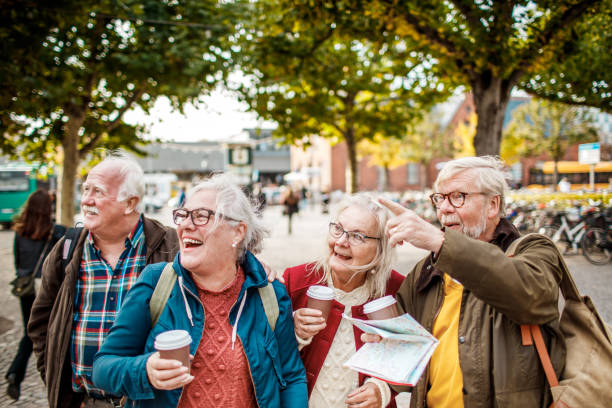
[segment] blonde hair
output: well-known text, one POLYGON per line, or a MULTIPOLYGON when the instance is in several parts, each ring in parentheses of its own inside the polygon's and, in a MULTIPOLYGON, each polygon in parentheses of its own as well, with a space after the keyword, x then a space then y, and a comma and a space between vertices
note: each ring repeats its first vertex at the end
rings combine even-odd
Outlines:
MULTIPOLYGON (((385 225, 390 216, 389 210, 379 204, 372 195, 365 193, 358 193, 344 198, 341 202, 335 214, 335 219, 346 209, 350 207, 356 207, 365 210, 375 218, 377 225, 377 236, 381 238, 377 242, 377 250, 376 254, 370 263, 357 267, 352 267, 355 276, 360 273, 366 273, 366 279, 364 284, 367 288, 370 298, 377 298, 385 295, 387 283, 392 271, 391 265, 394 259, 394 250, 388 245, 388 238, 385 233, 385 225)), ((318 271, 322 271, 322 276, 320 282, 325 283, 332 277, 332 272, 329 261, 332 254, 328 251, 325 256, 322 257, 313 264, 311 264, 312 272, 318 271)))
POLYGON ((474 170, 476 175, 475 186, 479 191, 491 196, 500 196, 499 210, 498 215, 501 217, 505 216, 505 196, 508 186, 504 170, 505 164, 500 158, 493 156, 479 156, 477 157, 466 157, 460 158, 447 162, 441 170, 433 186, 435 191, 438 191, 439 184, 444 182, 467 170, 474 170))

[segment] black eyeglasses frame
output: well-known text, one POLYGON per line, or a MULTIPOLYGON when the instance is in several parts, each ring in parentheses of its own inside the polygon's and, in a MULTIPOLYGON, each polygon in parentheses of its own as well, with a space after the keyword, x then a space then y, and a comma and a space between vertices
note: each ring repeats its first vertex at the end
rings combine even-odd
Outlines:
MULTIPOLYGON (((181 211, 186 212, 186 217, 184 218, 190 217, 193 224, 197 226, 202 226, 207 225, 212 215, 217 215, 217 212, 204 207, 196 208, 192 210, 188 210, 185 208, 177 208, 172 211, 172 220, 176 226, 182 224, 176 222, 176 214, 181 211), (206 222, 202 223, 203 224, 196 223, 192 213, 197 211, 205 211, 207 214, 206 222)), ((240 222, 239 220, 226 216, 221 217, 231 221, 240 222)))

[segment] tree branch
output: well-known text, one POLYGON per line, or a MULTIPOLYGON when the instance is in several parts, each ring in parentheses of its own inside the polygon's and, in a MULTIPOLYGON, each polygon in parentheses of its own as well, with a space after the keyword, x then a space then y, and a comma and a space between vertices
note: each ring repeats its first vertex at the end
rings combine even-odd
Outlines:
POLYGON ((142 89, 134 92, 132 94, 127 100, 124 106, 121 108, 119 110, 118 116, 112 121, 107 124, 105 130, 108 132, 110 132, 117 127, 120 123, 122 119, 123 114, 129 109, 130 109, 134 102, 136 101, 143 95, 144 91, 142 89))
POLYGON ((95 148, 103 134, 110 132, 116 128, 122 121, 122 117, 127 110, 130 109, 134 102, 144 93, 141 89, 133 93, 122 108, 119 109, 117 117, 112 121, 107 123, 103 131, 101 131, 94 135, 81 149, 81 155, 84 156, 85 155, 95 148))
MULTIPOLYGON (((455 57, 457 60, 461 59, 462 53, 458 49, 455 43, 446 38, 442 37, 437 30, 430 26, 428 22, 421 19, 413 14, 408 9, 405 13, 401 13, 401 16, 407 24, 411 26, 415 31, 443 49, 446 54, 451 57, 455 57)), ((396 2, 392 0, 382 0, 385 2, 391 7, 396 7, 396 2)))
POLYGON ((552 40, 556 38, 561 31, 570 27, 584 14, 589 7, 602 1, 603 0, 584 0, 567 8, 563 13, 559 14, 549 21, 545 28, 523 52, 518 59, 518 69, 527 70, 537 59, 538 51, 550 44, 552 40))
POLYGON ((480 21, 481 15, 475 11, 478 11, 470 6, 474 4, 473 0, 468 2, 460 0, 452 0, 453 5, 463 14, 470 27, 470 29, 475 31, 482 28, 482 25, 480 21))
MULTIPOLYGON (((541 99, 545 99, 554 102, 561 102, 565 104, 575 106, 581 107, 590 106, 594 105, 589 105, 584 101, 578 101, 574 99, 574 95, 561 96, 555 93, 541 93, 537 90, 530 88, 520 86, 520 88, 528 93, 533 96, 541 99)), ((607 103, 603 102, 601 106, 597 106, 597 108, 605 112, 612 114, 612 103, 607 103)))

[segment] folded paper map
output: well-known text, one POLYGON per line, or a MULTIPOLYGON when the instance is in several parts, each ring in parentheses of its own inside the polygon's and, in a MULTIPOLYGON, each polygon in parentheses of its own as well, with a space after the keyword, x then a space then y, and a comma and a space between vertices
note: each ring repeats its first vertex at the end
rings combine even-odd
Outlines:
POLYGON ((343 365, 370 376, 378 378, 392 384, 413 386, 417 383, 429 361, 438 343, 437 339, 408 314, 385 320, 364 320, 353 318, 343 313, 343 317, 365 332, 379 335, 384 339, 379 343, 366 343, 343 365))

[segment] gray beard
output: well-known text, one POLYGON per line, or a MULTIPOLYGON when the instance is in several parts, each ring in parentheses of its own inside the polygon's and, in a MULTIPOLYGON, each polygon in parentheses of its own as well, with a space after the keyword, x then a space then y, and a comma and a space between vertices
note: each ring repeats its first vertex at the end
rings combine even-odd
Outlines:
MULTIPOLYGON (((475 239, 479 239, 484 232, 486 228, 486 213, 483 213, 475 226, 466 226, 462 223, 458 217, 448 217, 455 222, 459 222, 461 227, 460 230, 463 234, 471 238, 475 239)), ((440 221, 444 224, 448 219, 442 216, 440 221)))

